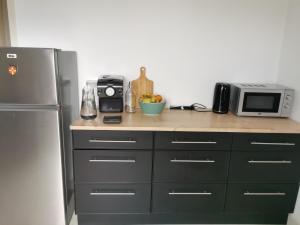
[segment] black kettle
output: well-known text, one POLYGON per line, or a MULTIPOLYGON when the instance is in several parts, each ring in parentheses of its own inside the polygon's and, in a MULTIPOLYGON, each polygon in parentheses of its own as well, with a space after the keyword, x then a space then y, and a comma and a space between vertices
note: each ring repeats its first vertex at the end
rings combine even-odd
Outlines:
POLYGON ((215 113, 225 114, 228 113, 229 108, 230 92, 230 84, 226 83, 222 83, 218 82, 220 83, 216 83, 214 93, 213 106, 212 111, 215 113))

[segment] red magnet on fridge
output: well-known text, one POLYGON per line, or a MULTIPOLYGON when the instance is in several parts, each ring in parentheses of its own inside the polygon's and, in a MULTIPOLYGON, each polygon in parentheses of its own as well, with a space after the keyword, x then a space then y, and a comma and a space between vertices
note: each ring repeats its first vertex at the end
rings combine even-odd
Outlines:
POLYGON ((17 72, 17 66, 13 65, 11 65, 7 68, 9 69, 7 70, 9 75, 11 76, 15 76, 17 72))

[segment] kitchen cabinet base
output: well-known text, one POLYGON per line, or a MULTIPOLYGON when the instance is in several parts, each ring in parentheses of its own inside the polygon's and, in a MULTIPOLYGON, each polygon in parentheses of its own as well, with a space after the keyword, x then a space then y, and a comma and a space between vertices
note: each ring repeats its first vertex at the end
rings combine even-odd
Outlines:
POLYGON ((287 222, 288 214, 242 214, 224 213, 202 214, 185 214, 78 214, 78 225, 111 225, 148 224, 286 224, 287 222))

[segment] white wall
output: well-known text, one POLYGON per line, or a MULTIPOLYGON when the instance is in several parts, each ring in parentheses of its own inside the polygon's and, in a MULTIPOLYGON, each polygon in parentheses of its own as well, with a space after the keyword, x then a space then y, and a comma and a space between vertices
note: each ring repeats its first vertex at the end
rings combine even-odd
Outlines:
MULTIPOLYGON (((300 122, 300 10, 300 0, 141 0, 88 0, 84 1, 76 0, 8 0, 12 43, 17 46, 52 47, 78 51, 80 88, 87 79, 96 79, 102 73, 124 74, 129 80, 137 78, 139 66, 144 65, 148 68, 149 78, 154 79, 156 92, 163 94, 173 104, 188 104, 194 102, 199 102, 211 105, 214 83, 218 81, 239 82, 268 82, 277 81, 296 89, 296 99, 292 117, 300 122)), ((300 196, 295 212, 288 224, 300 224, 300 196)))
MULTIPOLYGON (((295 89, 296 91, 295 101, 293 109, 292 118, 300 122, 300 0, 290 0, 290 2, 286 24, 286 27, 284 41, 282 47, 282 52, 280 61, 279 68, 278 82, 286 85, 295 89)), ((289 225, 296 224, 300 225, 300 191, 298 194, 298 198, 294 214, 290 217, 289 221, 289 225)))
POLYGON ((300 0, 290 0, 290 4, 288 12, 284 41, 282 47, 282 52, 279 67, 278 82, 286 85, 295 89, 296 93, 295 103, 293 109, 292 117, 300 122, 300 0))
POLYGON ((96 79, 101 74, 123 74, 129 79, 135 79, 138 75, 140 66, 145 65, 148 69, 149 78, 155 82, 155 91, 165 96, 171 104, 190 104, 196 101, 211 106, 214 84, 218 81, 239 82, 272 82, 276 81, 286 13, 288 0, 135 0, 88 0, 84 1, 76 0, 14 0, 15 6, 15 32, 13 36, 19 38, 12 44, 19 46, 52 47, 78 51, 79 65, 79 79, 81 88, 87 79, 96 79))

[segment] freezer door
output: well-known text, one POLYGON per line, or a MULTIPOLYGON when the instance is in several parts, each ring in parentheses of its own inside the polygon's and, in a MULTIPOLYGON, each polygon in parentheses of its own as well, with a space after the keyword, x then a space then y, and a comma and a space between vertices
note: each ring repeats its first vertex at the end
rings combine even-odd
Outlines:
POLYGON ((26 48, 0 48, 0 104, 27 104, 31 105, 35 104, 42 105, 57 105, 58 101, 56 71, 56 50, 52 49, 26 48))
POLYGON ((59 122, 58 111, 44 111, 0 111, 0 215, 0 225, 61 225, 65 224, 64 200, 63 191, 61 156, 61 145, 59 135, 59 122))

